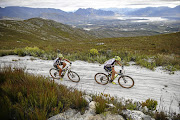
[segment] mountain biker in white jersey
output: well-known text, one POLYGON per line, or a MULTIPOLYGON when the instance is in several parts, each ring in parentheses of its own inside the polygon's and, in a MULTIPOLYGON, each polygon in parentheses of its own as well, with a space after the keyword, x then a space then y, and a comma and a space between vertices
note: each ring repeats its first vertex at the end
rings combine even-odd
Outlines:
POLYGON ((64 58, 62 54, 57 55, 59 56, 54 60, 53 66, 58 69, 59 69, 59 76, 64 77, 61 75, 62 71, 62 70, 66 65, 65 61, 70 62, 68 63, 72 64, 69 60, 64 58), (62 65, 62 68, 59 66, 62 65))
POLYGON ((115 83, 113 82, 114 78, 115 74, 119 74, 115 71, 114 67, 115 63, 119 64, 121 66, 123 65, 120 63, 121 59, 119 56, 115 56, 115 57, 105 62, 104 67, 104 69, 108 72, 112 72, 112 74, 110 82, 112 82, 114 85, 115 83))

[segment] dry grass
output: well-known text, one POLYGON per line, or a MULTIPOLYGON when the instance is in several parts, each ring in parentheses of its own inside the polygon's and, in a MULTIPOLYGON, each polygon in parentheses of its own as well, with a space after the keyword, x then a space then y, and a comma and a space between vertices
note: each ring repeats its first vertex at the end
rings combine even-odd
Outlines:
POLYGON ((63 112, 69 108, 73 108, 78 110, 82 112, 84 112, 86 107, 87 107, 87 103, 82 97, 82 92, 80 92, 74 89, 70 89, 62 85, 58 85, 54 83, 52 83, 46 78, 42 76, 36 76, 29 74, 25 73, 23 69, 19 69, 19 68, 12 69, 11 67, 9 67, 1 69, 0 74, 0 94, 1 92, 0 101, 1 111, 4 111, 0 113, 1 119, 35 119, 44 120, 50 117, 59 113, 59 112, 63 112))

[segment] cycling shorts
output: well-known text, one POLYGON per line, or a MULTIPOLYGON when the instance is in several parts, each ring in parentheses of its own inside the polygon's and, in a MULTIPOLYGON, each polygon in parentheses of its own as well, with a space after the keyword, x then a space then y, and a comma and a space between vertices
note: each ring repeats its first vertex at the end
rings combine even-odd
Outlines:
POLYGON ((112 71, 112 67, 113 67, 115 66, 110 67, 104 66, 104 68, 107 72, 111 72, 112 71))
MULTIPOLYGON (((60 62, 58 65, 64 65, 63 64, 63 62, 60 62)), ((57 69, 59 69, 57 66, 57 65, 55 65, 53 66, 57 69)))

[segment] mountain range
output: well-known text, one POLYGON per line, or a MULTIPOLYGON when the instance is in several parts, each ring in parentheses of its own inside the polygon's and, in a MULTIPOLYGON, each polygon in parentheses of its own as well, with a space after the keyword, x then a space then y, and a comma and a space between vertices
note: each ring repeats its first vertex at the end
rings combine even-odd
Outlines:
POLYGON ((87 21, 100 19, 102 17, 107 16, 105 17, 113 16, 117 15, 117 14, 125 16, 135 16, 158 17, 180 17, 180 6, 174 7, 176 8, 162 7, 150 7, 137 9, 127 8, 115 8, 101 9, 97 9, 89 8, 85 9, 79 8, 77 11, 73 12, 66 12, 59 9, 47 8, 32 8, 24 7, 12 6, 10 7, 0 8, 0 18, 3 19, 8 19, 6 18, 15 19, 28 19, 32 18, 37 17, 54 20, 58 22, 64 23, 67 24, 83 22, 87 21))
POLYGON ((126 13, 126 15, 133 16, 140 16, 155 17, 180 17, 180 6, 176 6, 175 8, 163 7, 150 7, 139 9, 132 11, 126 13))
POLYGON ((54 20, 58 22, 64 23, 69 24, 67 23, 77 22, 83 20, 89 20, 91 18, 96 18, 96 16, 113 16, 114 14, 114 12, 110 11, 106 11, 93 9, 91 8, 85 9, 81 9, 81 8, 74 12, 66 12, 59 9, 45 8, 33 8, 23 7, 14 6, 10 7, 0 8, 0 18, 3 19, 11 18, 16 19, 28 19, 37 17, 42 18, 54 20))

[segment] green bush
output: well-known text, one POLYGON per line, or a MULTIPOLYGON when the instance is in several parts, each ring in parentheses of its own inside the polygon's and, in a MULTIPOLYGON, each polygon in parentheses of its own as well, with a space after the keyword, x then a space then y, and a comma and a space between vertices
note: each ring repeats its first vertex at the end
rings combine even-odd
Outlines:
POLYGON ((99 53, 97 49, 90 49, 90 55, 94 56, 99 54, 99 53))
POLYGON ((26 55, 23 48, 16 48, 14 51, 15 54, 21 56, 25 56, 26 55))
POLYGON ((45 51, 40 49, 37 47, 25 47, 24 51, 26 55, 29 55, 37 57, 41 57, 45 52, 45 51))
POLYGON ((180 69, 179 65, 180 67, 180 59, 177 57, 173 55, 168 55, 158 54, 157 56, 156 54, 155 61, 157 66, 164 66, 165 69, 169 71, 175 71, 180 69))
POLYGON ((154 116, 155 120, 168 120, 167 115, 163 112, 156 112, 154 116))
POLYGON ((1 114, 3 113, 2 118, 7 119, 32 119, 43 120, 66 110, 70 108, 74 108, 82 112, 84 112, 87 106, 87 105, 86 101, 82 98, 82 93, 76 90, 72 90, 63 85, 59 85, 49 81, 50 80, 42 76, 33 76, 35 75, 25 73, 23 69, 20 69, 8 67, 9 68, 4 68, 0 70, 0 104, 1 106, 0 111, 4 111, 1 114))
POLYGON ((126 99, 125 105, 126 109, 132 110, 136 110, 137 105, 134 101, 133 103, 133 100, 129 99, 127 101, 126 99))
POLYGON ((96 106, 95 104, 96 108, 96 114, 99 114, 105 112, 106 105, 107 101, 105 99, 104 100, 102 96, 97 96, 95 102, 96 100, 96 106))
POLYGON ((149 62, 145 60, 139 60, 137 63, 137 64, 152 70, 154 70, 156 66, 157 65, 153 62, 149 62))
POLYGON ((144 102, 142 102, 142 107, 147 106, 148 109, 152 111, 156 110, 156 108, 157 104, 158 104, 156 100, 150 99, 148 99, 144 102))
POLYGON ((45 53, 45 51, 40 49, 37 47, 27 47, 23 48, 16 48, 14 51, 14 53, 20 56, 31 55, 29 56, 39 57, 43 57, 43 56, 45 53))
POLYGON ((16 54, 14 52, 14 50, 0 50, 0 56, 12 55, 16 54))

